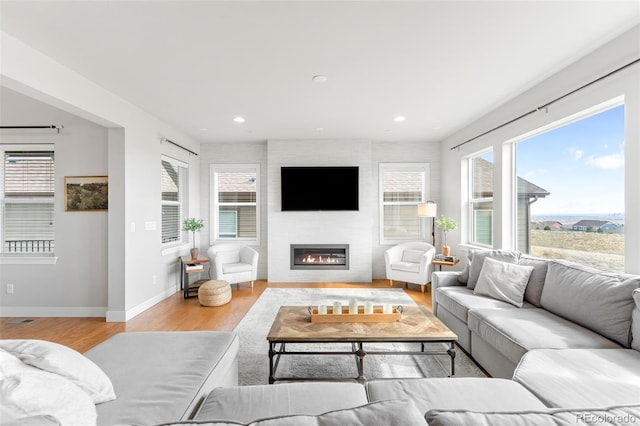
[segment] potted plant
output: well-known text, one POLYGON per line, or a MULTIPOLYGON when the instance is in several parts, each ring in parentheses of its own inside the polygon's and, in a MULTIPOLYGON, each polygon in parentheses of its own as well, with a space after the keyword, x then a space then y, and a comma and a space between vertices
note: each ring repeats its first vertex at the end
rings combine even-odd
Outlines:
POLYGON ((198 248, 196 248, 196 239, 195 234, 201 230, 204 226, 203 219, 189 218, 191 219, 184 219, 183 230, 192 232, 193 236, 193 247, 191 250, 191 259, 197 259, 198 255, 198 248))
POLYGON ((442 247, 442 254, 449 257, 451 248, 447 244, 446 239, 446 235, 448 231, 454 230, 457 226, 456 222, 452 218, 442 215, 436 219, 436 224, 443 232, 443 239, 444 243, 442 247))

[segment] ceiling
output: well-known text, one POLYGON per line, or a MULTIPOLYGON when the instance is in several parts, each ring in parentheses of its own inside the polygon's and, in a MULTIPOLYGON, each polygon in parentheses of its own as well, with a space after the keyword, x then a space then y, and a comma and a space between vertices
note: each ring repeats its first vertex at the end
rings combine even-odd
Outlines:
POLYGON ((402 142, 439 141, 640 22, 640 1, 627 1, 299 1, 96 1, 4 1, 0 2, 0 29, 202 142, 264 141, 270 139, 365 139, 402 142), (313 83, 314 75, 326 76, 325 83, 313 83), (245 117, 245 123, 233 122, 235 115, 245 117), (399 114, 407 118, 402 122, 393 121, 399 114))

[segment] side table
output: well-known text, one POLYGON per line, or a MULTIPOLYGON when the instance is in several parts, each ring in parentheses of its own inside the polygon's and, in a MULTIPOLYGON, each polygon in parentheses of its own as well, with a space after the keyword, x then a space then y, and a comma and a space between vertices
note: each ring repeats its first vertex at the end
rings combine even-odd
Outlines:
MULTIPOLYGON (((183 296, 185 299, 191 297, 196 297, 200 285, 207 280, 198 280, 190 284, 189 274, 204 272, 205 264, 209 264, 209 258, 202 258, 192 259, 189 257, 180 257, 181 266, 180 282, 183 292, 183 296)), ((210 266, 207 272, 210 280, 211 279, 210 272, 210 266)))
POLYGON ((456 257, 452 260, 454 261, 437 260, 433 260, 432 263, 434 265, 438 265, 440 271, 442 270, 442 266, 453 266, 459 263, 461 259, 456 257))

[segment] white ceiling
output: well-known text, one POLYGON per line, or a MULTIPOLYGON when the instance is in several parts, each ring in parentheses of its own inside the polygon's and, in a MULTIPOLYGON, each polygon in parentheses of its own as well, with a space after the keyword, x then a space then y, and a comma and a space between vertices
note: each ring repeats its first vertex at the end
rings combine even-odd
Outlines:
POLYGON ((116 94, 186 132, 201 142, 250 141, 273 139, 366 139, 392 141, 438 141, 640 22, 640 1, 627 1, 299 1, 4 1, 0 2, 0 28, 116 94), (323 84, 314 84, 311 78, 319 73, 329 79, 323 84), (243 125, 231 121, 236 114, 247 118, 243 125), (406 115, 406 122, 394 123, 394 116, 406 115))

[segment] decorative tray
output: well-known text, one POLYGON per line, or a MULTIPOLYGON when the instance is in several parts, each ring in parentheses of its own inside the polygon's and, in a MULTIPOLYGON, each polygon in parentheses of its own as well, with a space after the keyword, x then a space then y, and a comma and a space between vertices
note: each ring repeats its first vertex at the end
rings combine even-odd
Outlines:
POLYGON ((373 310, 373 314, 364 314, 364 306, 358 306, 358 314, 349 314, 349 307, 342 307, 342 314, 333 314, 333 308, 330 306, 327 307, 327 314, 319 314, 317 307, 308 307, 312 323, 373 323, 396 322, 400 321, 403 310, 402 305, 392 306, 392 313, 383 313, 383 306, 375 306, 373 310))

